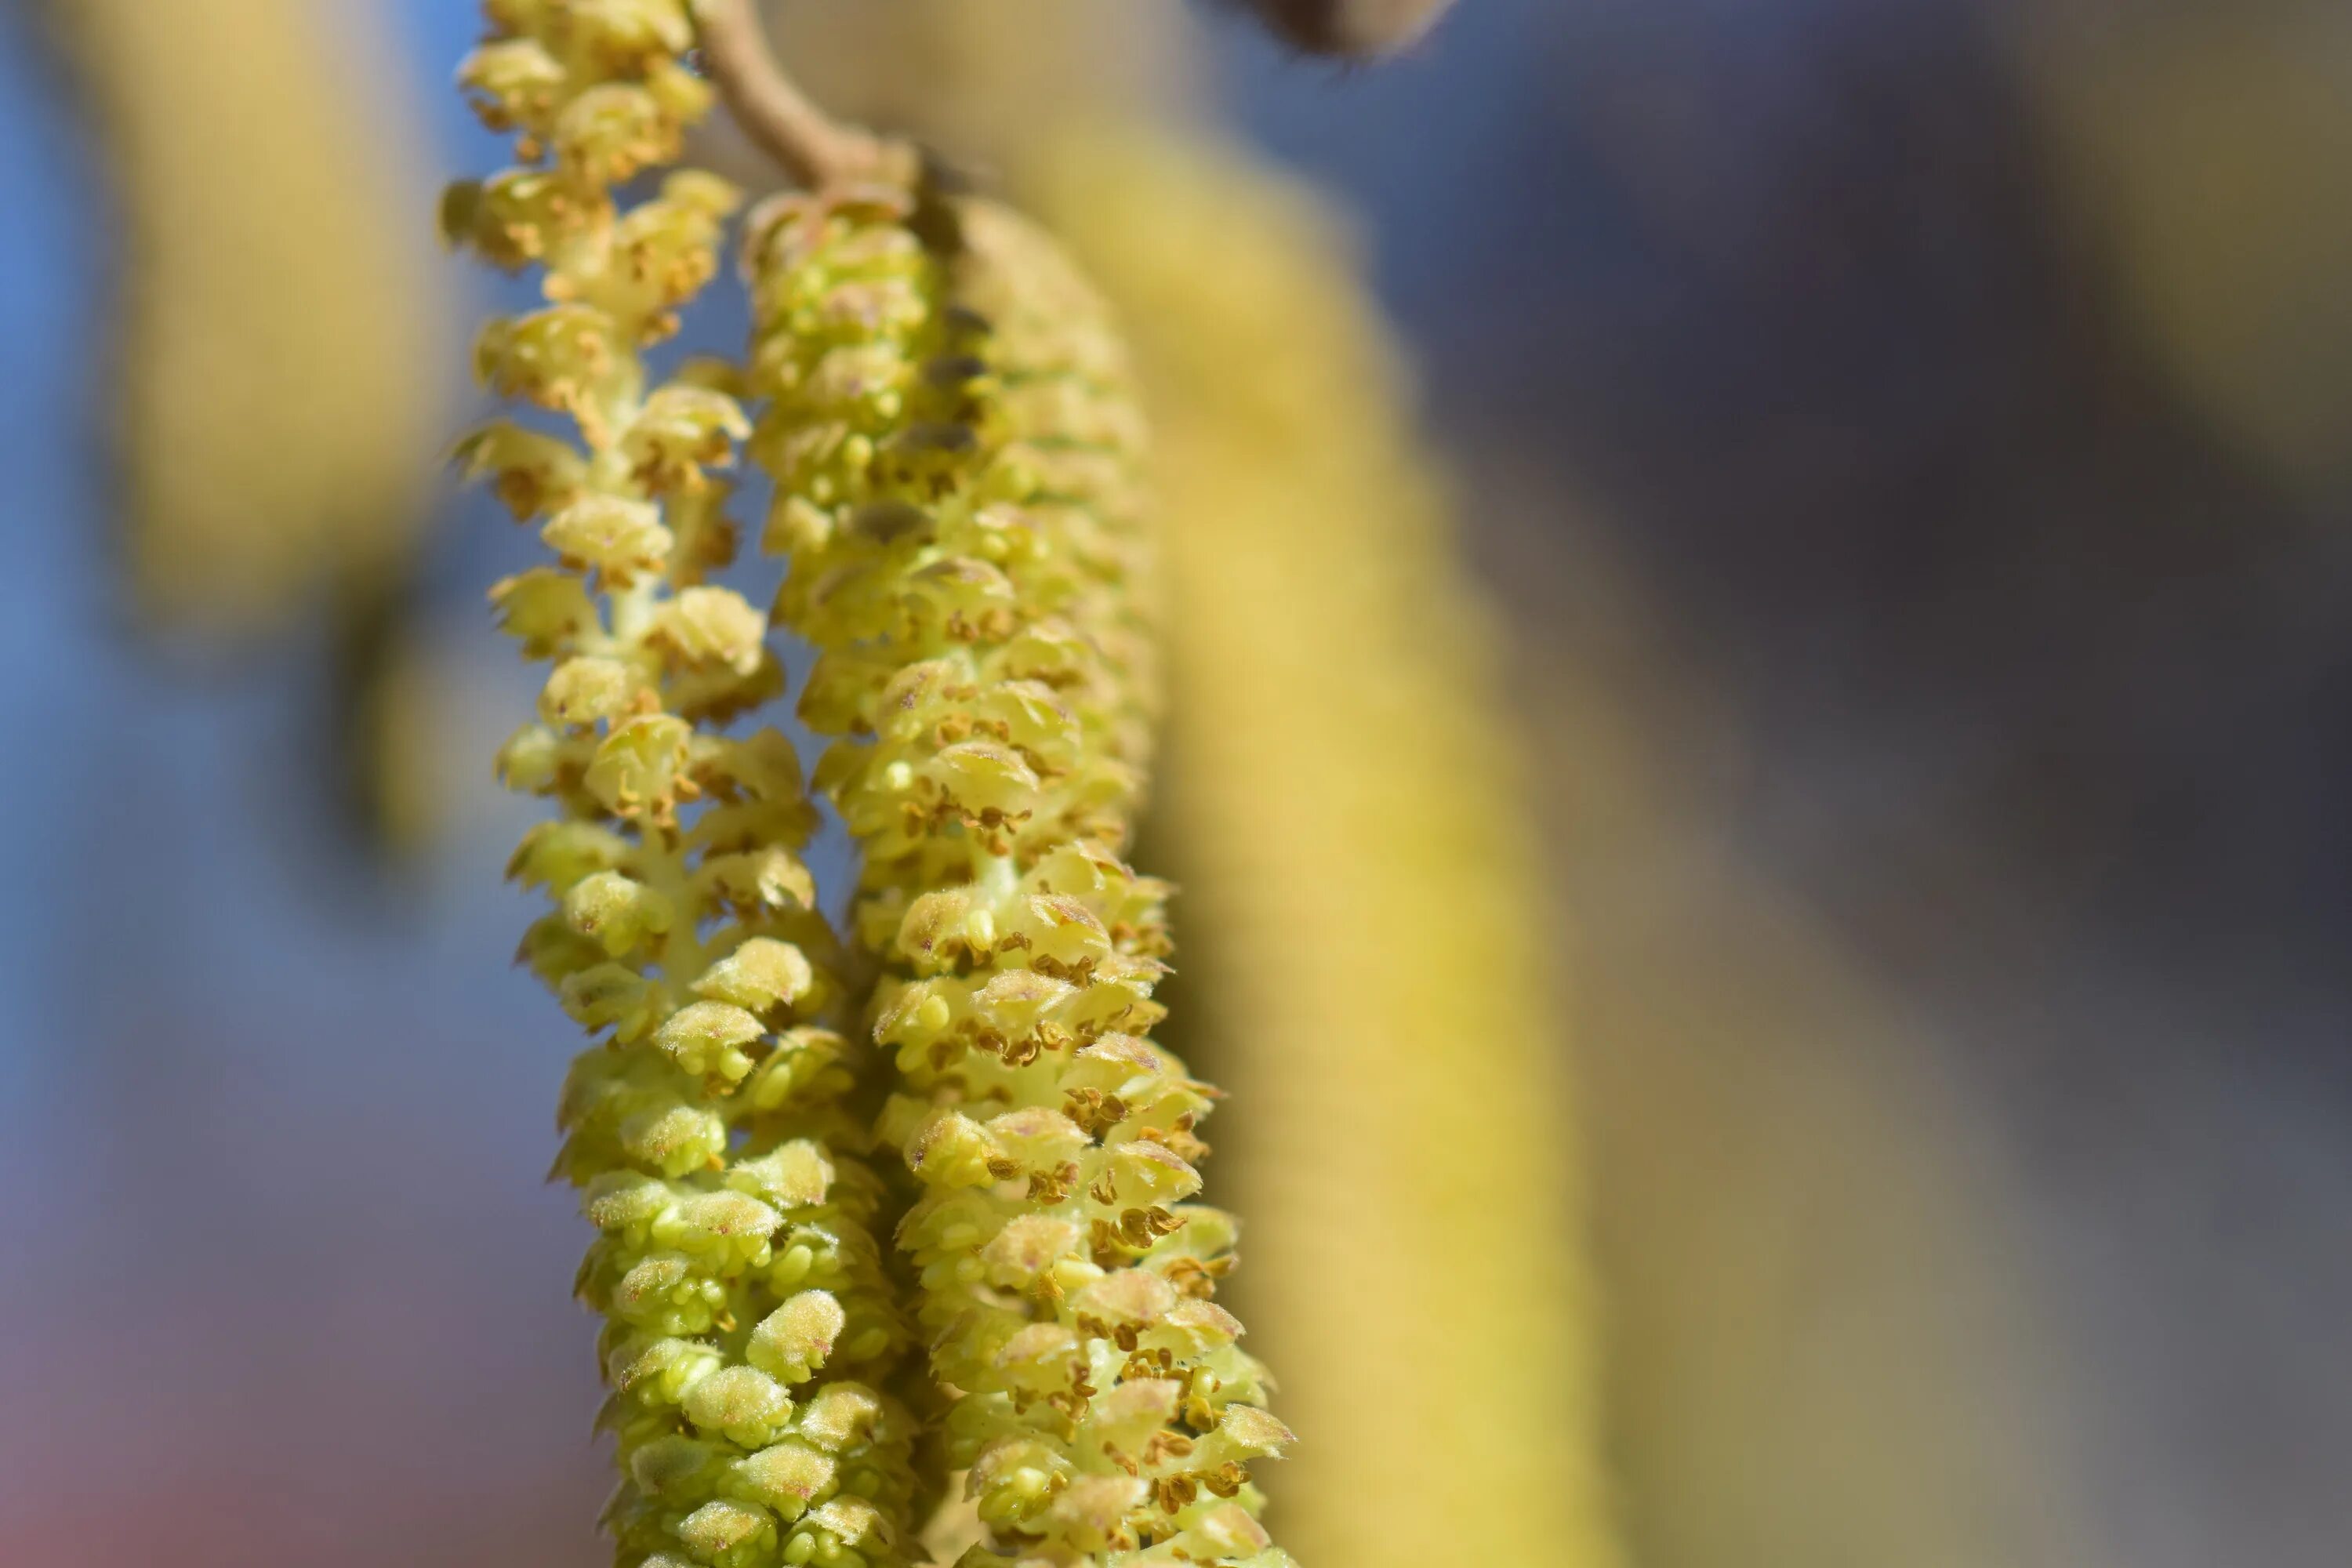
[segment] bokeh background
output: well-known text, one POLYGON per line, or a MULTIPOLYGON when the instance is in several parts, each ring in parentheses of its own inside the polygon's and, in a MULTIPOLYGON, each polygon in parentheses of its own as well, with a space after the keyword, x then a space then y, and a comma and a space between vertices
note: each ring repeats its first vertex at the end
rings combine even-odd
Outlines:
MULTIPOLYGON (((2315 0, 1468 0, 1429 45, 1394 67, 1345 73, 1286 58, 1226 17, 1190 27, 1198 80, 1236 130, 1353 205, 1371 277, 1415 353, 1479 574, 1505 616, 1533 813, 1546 837, 1586 1170, 1582 1235, 1602 1300, 1605 1457, 1633 1560, 1666 1568, 2332 1566, 2352 1551, 2352 12, 2315 0)), ((585 1562, 603 1476, 586 1326, 562 1294, 581 1242, 567 1196, 539 1184, 568 1026, 508 958, 529 906, 494 875, 529 807, 496 796, 484 761, 530 689, 478 601, 529 543, 467 499, 406 489, 467 413, 462 345, 498 289, 429 247, 433 185, 497 158, 445 85, 474 27, 470 0, 288 0, 379 129, 345 148, 274 141, 266 114, 321 92, 298 55, 201 54, 201 27, 162 57, 186 96, 110 101, 58 0, 0 14, 0 470, 9 477, 0 585, 0 1561, 251 1565, 585 1562), (211 419, 352 399, 388 459, 362 486, 311 481, 310 440, 202 471, 152 468, 123 366, 178 354, 211 419), (405 302, 325 333, 279 294, 225 348, 173 323, 174 300, 229 300, 278 246, 342 247, 348 294, 390 268, 405 302), (161 554, 132 521, 160 497, 193 507, 226 538, 264 505, 317 521, 309 552, 230 574, 222 545, 161 554), (226 159, 251 181, 170 205, 226 159)))

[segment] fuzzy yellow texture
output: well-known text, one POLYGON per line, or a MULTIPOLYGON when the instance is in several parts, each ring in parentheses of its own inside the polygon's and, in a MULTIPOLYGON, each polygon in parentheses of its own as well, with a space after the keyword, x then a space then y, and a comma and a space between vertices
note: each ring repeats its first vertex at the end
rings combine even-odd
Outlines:
POLYGON ((412 261, 404 227, 410 182, 398 141, 374 133, 391 116, 364 110, 374 86, 343 61, 359 47, 305 0, 53 0, 46 8, 99 132, 121 220, 123 304, 117 353, 124 565, 138 610, 163 626, 226 638, 247 637, 292 618, 325 578, 361 596, 407 552, 423 513, 419 460, 436 437, 435 300, 430 273, 412 261))
POLYGON ((1541 855, 1516 793, 1519 764, 1497 697, 1489 621, 1459 562, 1446 496, 1415 429, 1392 344, 1333 219, 1310 195, 1244 156, 1170 139, 1098 130, 1068 137, 1038 180, 1038 204, 1133 325, 1160 448, 1171 606, 1168 838, 1186 881, 1206 1028, 1233 1042, 1226 1067, 1255 1137, 1236 1173, 1251 1198, 1254 1291, 1303 1443, 1277 1496, 1286 1534, 1304 1552, 1363 1568, 1451 1563, 1586 1568, 1620 1560, 1600 1480, 1591 1308, 1571 1198, 1575 1131, 1546 961, 1557 940, 1536 876, 1541 855))
POLYGON ((751 448, 779 483, 769 538, 792 562, 778 616, 822 652, 802 705, 813 728, 839 736, 817 771, 866 853, 856 925, 887 969, 874 1005, 876 1038, 897 1052, 898 1088, 881 1121, 922 1189, 898 1237, 921 1276, 917 1306, 939 1382, 957 1395, 945 1419, 950 1453, 992 1538, 965 1555, 967 1564, 1290 1563, 1258 1525, 1249 1461, 1281 1450, 1290 1435, 1261 1405, 1267 1381, 1213 1294, 1231 1258, 1232 1219, 1192 1200, 1210 1090, 1149 1039, 1167 946, 1162 887, 1121 861, 1144 784, 1154 703, 1150 548, 1136 479, 1142 437, 1122 347, 1097 295, 1040 232, 1000 206, 882 189, 782 199, 751 223, 756 389, 772 399, 751 448))
POLYGON ((623 211, 612 188, 672 159, 709 93, 680 62, 694 36, 681 0, 488 0, 489 37, 459 73, 485 122, 517 135, 520 165, 449 191, 444 227, 496 265, 542 268, 546 308, 488 326, 477 368, 499 390, 571 417, 580 443, 501 421, 470 437, 462 457, 524 519, 536 519, 557 561, 499 583, 491 598, 527 655, 551 661, 538 713, 501 751, 507 785, 549 797, 560 815, 528 834, 509 870, 556 904, 526 937, 521 954, 600 1042, 578 1057, 563 1091, 557 1173, 579 1185, 598 1237, 581 1268, 579 1292, 607 1321, 598 1342, 623 1479, 606 1517, 622 1568, 860 1568, 902 1561, 914 1495, 910 1417, 880 1391, 908 1342, 871 1226, 886 1197, 863 1150, 849 1042, 824 1024, 844 991, 801 850, 814 823, 792 745, 772 728, 733 734, 721 727, 783 689, 761 612, 708 577, 734 554, 723 468, 749 427, 719 368, 651 386, 642 352, 675 331, 677 310, 708 281, 734 191, 707 174, 671 173, 655 197, 623 211))
POLYGON ((1108 0, 763 0, 762 7, 782 52, 803 79, 820 84, 828 108, 937 148, 958 167, 1015 176, 1029 150, 1065 129, 1072 105, 1113 106, 1127 114, 1171 113, 1194 96, 1204 74, 1193 46, 1196 23, 1181 5, 1108 0))

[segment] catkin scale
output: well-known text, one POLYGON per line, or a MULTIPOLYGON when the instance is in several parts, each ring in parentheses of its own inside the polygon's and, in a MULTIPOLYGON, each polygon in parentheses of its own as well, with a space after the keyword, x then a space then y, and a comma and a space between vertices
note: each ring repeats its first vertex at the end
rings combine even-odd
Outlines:
POLYGON ((710 276, 734 191, 708 174, 670 173, 652 198, 623 210, 612 187, 671 161, 709 92, 680 61, 694 35, 680 0, 489 0, 490 37, 459 72, 485 122, 517 136, 520 166, 449 191, 444 229, 497 266, 542 268, 546 307, 488 325, 477 346, 478 371, 500 392, 572 419, 578 443, 500 420, 467 440, 460 460, 541 532, 556 560, 500 582, 490 595, 508 632, 551 667, 537 714, 500 752, 504 782, 553 801, 558 814, 527 835, 509 870, 555 905, 526 935, 520 955, 600 1041, 576 1058, 562 1092, 556 1176, 577 1184, 598 1237, 580 1268, 579 1295, 605 1320, 597 1352, 611 1393, 598 1423, 616 1434, 622 1481, 605 1515, 622 1568, 865 1568, 905 1561, 908 1517, 918 1502, 911 1416, 884 1391, 908 1341, 875 1232, 890 1200, 871 1166, 850 1040, 829 1026, 847 999, 801 850, 815 823, 792 745, 776 731, 720 729, 783 689, 761 612, 709 578, 735 551, 723 469, 748 427, 723 366, 695 365, 655 386, 642 357, 710 276))
POLYGON ((899 1068, 881 1124, 922 1189, 897 1237, 919 1276, 917 1307, 938 1381, 957 1394, 945 1420, 950 1453, 992 1538, 966 1563, 1202 1563, 1273 1568, 1290 1563, 1258 1527, 1249 1462, 1282 1450, 1290 1434, 1261 1407, 1268 1381, 1213 1295, 1232 1258, 1233 1220, 1198 1203, 1199 1125, 1213 1093, 1148 1039, 1168 947, 1162 887, 1121 860, 1145 784, 1157 699, 1151 552, 1138 476, 1143 437, 1123 347, 1096 294, 1038 230, 996 205, 879 188, 783 198, 752 219, 746 257, 756 296, 752 388, 770 399, 751 448, 778 481, 768 543, 791 558, 778 618, 820 650, 801 709, 812 728, 839 736, 816 771, 865 852, 857 933, 884 960, 872 1025, 899 1068))

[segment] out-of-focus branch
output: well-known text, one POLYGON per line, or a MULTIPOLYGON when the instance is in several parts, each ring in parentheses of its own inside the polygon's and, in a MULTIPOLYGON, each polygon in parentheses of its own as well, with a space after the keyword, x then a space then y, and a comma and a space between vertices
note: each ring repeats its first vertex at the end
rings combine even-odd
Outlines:
POLYGON ((832 119, 792 81, 771 48, 752 0, 696 0, 695 7, 706 67, 732 116, 751 140, 780 163, 794 179, 814 189, 895 173, 912 155, 890 142, 832 119))

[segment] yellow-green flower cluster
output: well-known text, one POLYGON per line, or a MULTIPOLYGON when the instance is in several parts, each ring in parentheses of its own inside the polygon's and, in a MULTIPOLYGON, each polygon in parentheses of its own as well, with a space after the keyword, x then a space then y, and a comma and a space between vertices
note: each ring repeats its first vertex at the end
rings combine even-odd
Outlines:
POLYGON ((920 1276, 917 1307, 938 1381, 957 1397, 946 1418, 950 1453, 993 1538, 967 1564, 1289 1564, 1257 1524, 1248 1463, 1280 1450, 1290 1434, 1261 1407, 1265 1374, 1236 1343, 1242 1326, 1211 1298, 1230 1260, 1234 1222, 1192 1200, 1210 1090, 1144 1037, 1161 1014, 1164 889, 1121 861, 1144 780, 1152 700, 1147 550, 1136 493, 1141 432, 1120 346, 1099 300, 1041 234, 993 205, 878 189, 782 199, 753 219, 748 243, 758 335, 751 386, 770 399, 751 447, 779 484, 768 542, 792 559, 779 616, 822 652, 801 708, 813 728, 840 736, 817 771, 866 852, 858 931, 887 964, 873 1012, 877 1039, 896 1051, 898 1086, 881 1121, 922 1189, 898 1237, 920 1276))
POLYGON ((543 268, 547 305, 483 332, 479 373, 504 393, 571 417, 578 441, 500 421, 465 444, 464 461, 540 532, 556 560, 499 584, 491 597, 527 656, 551 663, 537 714, 502 750, 502 779, 558 808, 526 837, 509 869, 556 906, 526 937, 521 954, 599 1042, 577 1058, 564 1090, 557 1173, 579 1185, 598 1236, 578 1277, 581 1296, 607 1321, 598 1345, 624 1478, 607 1516, 624 1568, 858 1568, 902 1562, 913 1493, 910 1417, 881 1391, 908 1342, 873 1229, 885 1192, 868 1165, 847 1040, 824 1025, 845 995, 801 850, 814 823, 793 746, 773 729, 730 733, 720 726, 783 689, 761 612, 709 577, 733 556, 724 469, 749 427, 722 372, 705 367, 652 386, 642 353, 674 331, 677 310, 709 279, 733 191, 710 175, 673 173, 653 198, 623 211, 612 187, 674 158, 708 91, 680 61, 693 37, 683 0, 488 0, 492 35, 460 71, 486 122, 517 133, 520 165, 452 190, 444 213, 451 234, 499 266, 543 268))
POLYGON ((1029 860, 1056 842, 1122 843, 1140 795, 1155 695, 1148 606, 1149 539, 1139 521, 1134 460, 1142 438, 1118 341, 1083 283, 1044 239, 1001 207, 930 204, 921 218, 957 230, 959 283, 950 301, 946 263, 918 234, 916 196, 881 185, 840 195, 783 197, 752 217, 748 242, 761 336, 751 368, 752 390, 772 396, 752 448, 779 484, 768 543, 792 559, 778 616, 823 651, 800 705, 820 733, 877 732, 876 747, 835 749, 824 778, 866 858, 860 928, 878 946, 916 894, 963 879, 976 847, 1029 860), (1016 315, 1037 361, 1011 374, 1003 353, 1016 315))

